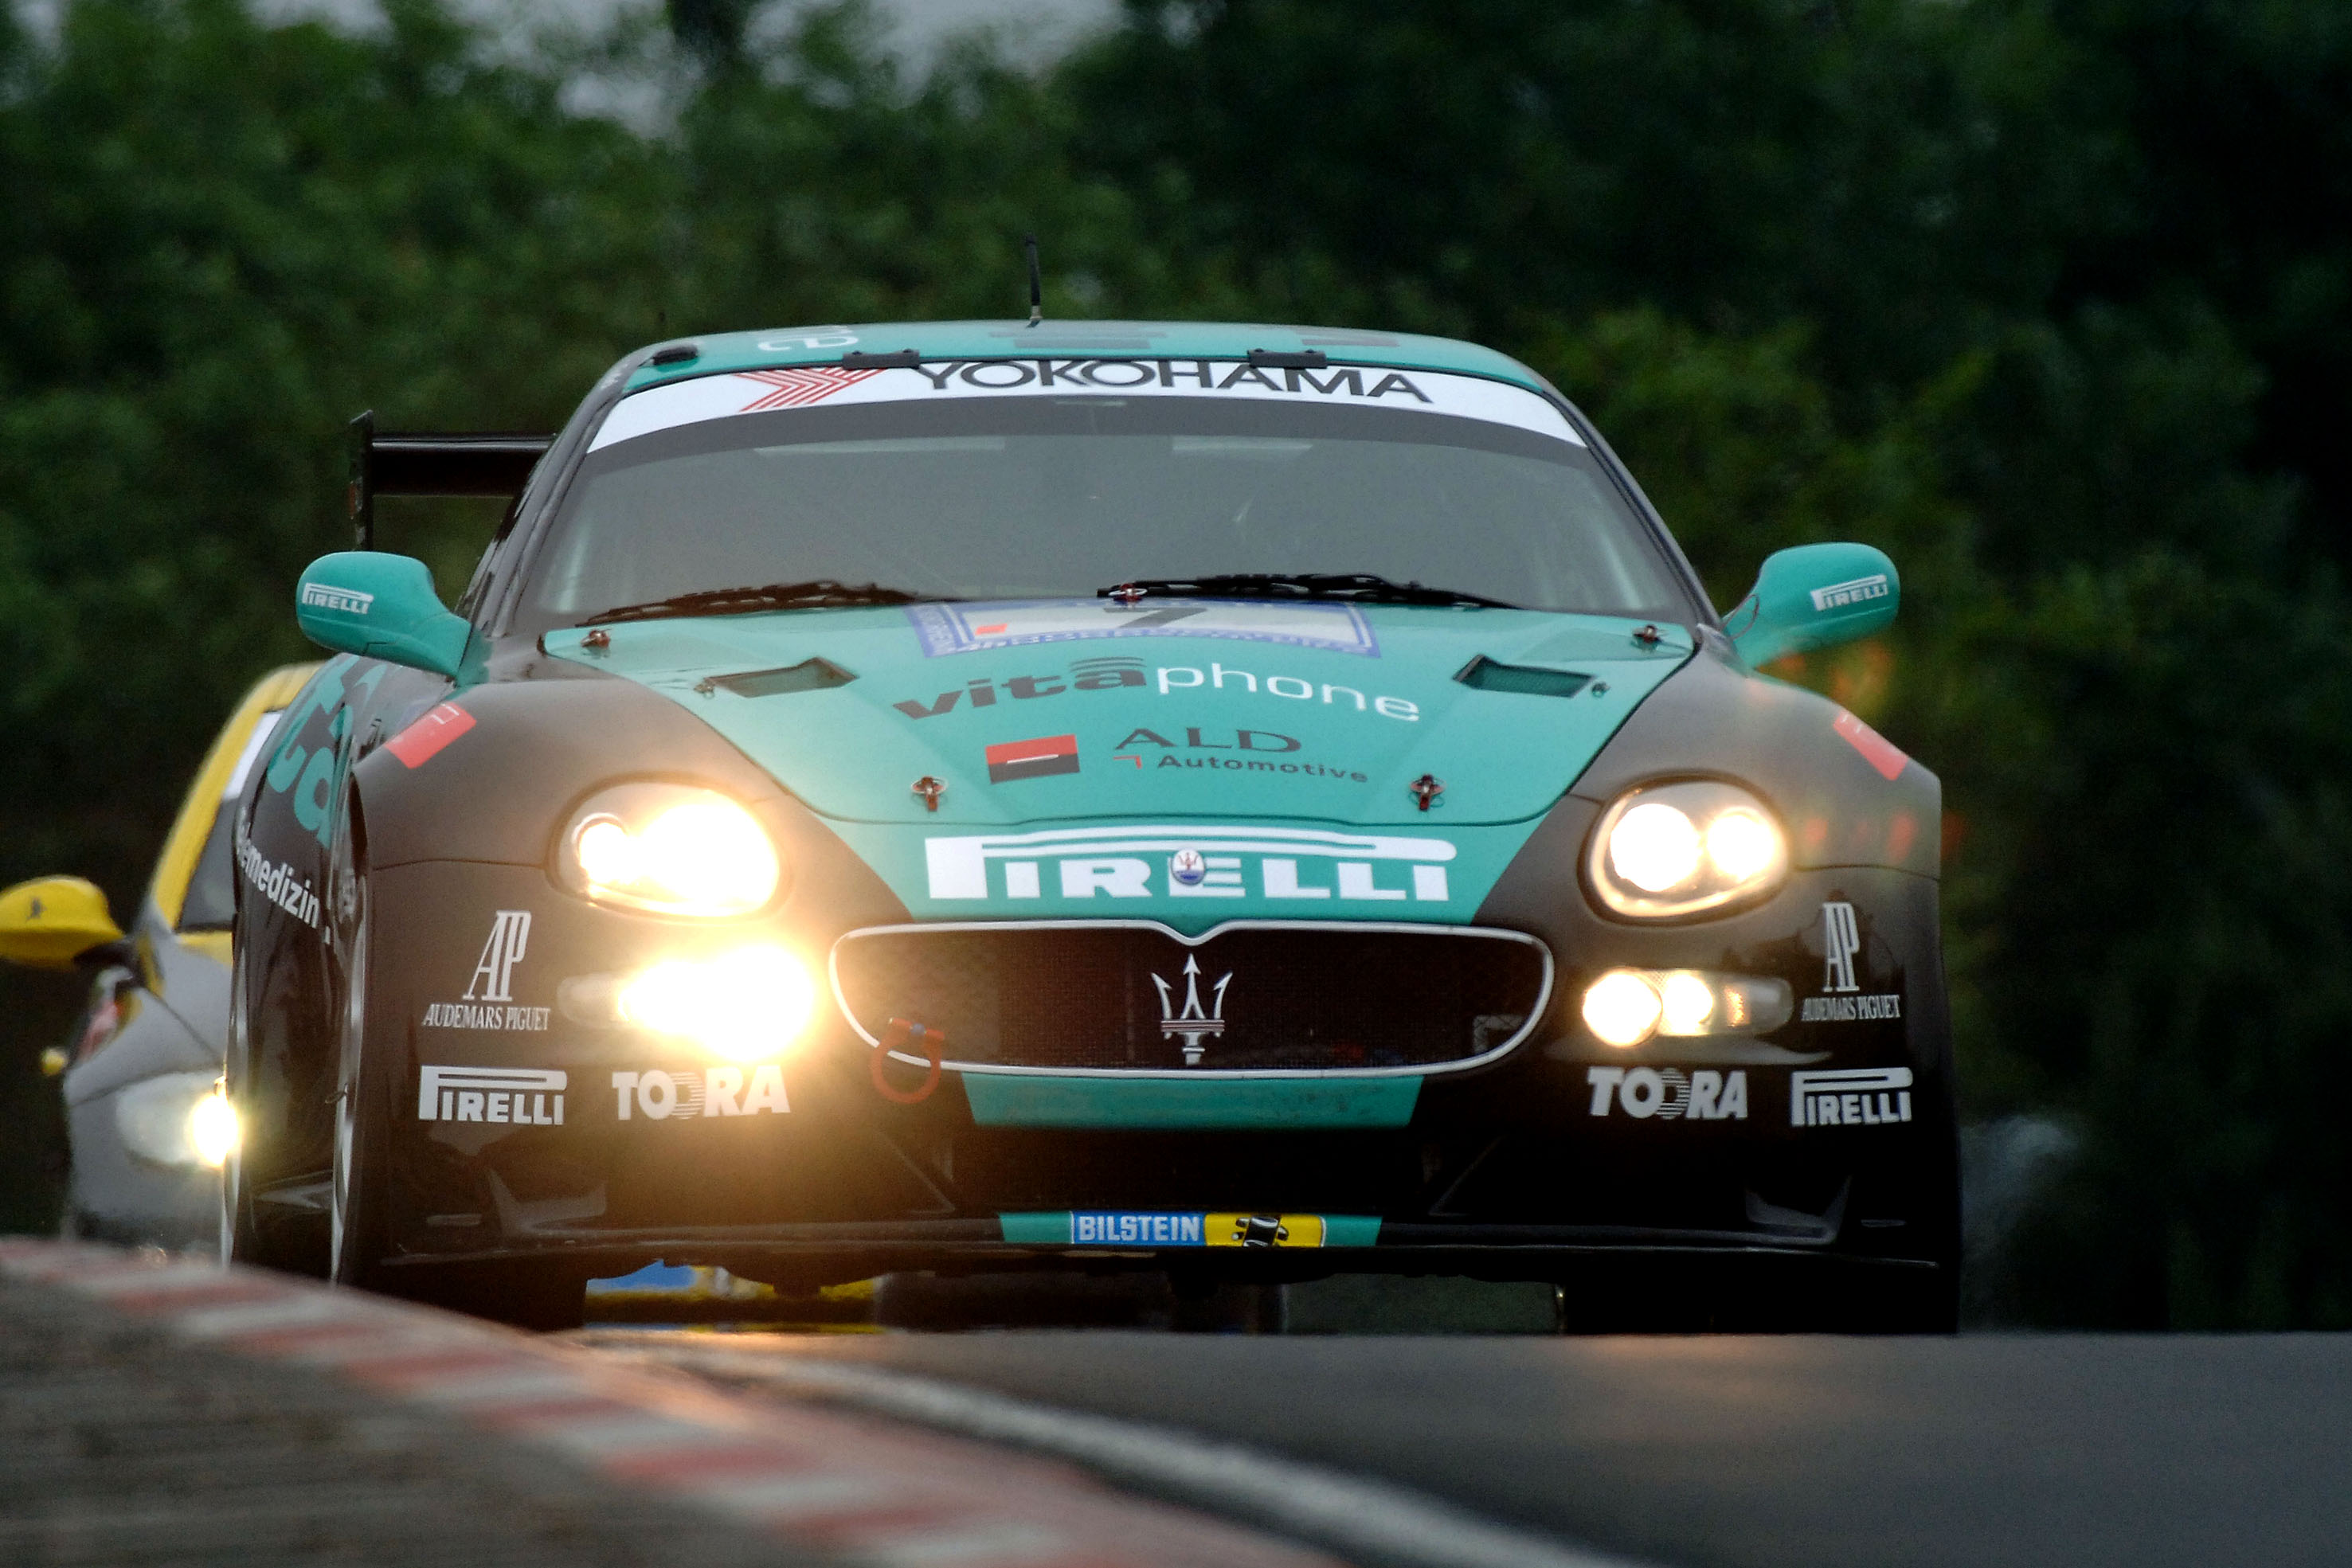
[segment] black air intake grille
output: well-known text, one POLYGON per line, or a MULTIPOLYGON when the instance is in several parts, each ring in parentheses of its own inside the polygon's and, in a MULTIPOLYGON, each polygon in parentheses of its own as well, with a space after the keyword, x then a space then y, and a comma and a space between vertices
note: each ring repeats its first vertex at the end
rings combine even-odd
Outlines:
POLYGON ((850 934, 835 949, 835 988, 846 1014, 864 1035, 902 1052, 913 1050, 894 1017, 946 1033, 948 1060, 974 1066, 1155 1071, 1330 1071, 1456 1065, 1497 1052, 1525 1034, 1549 998, 1549 955, 1534 938, 1496 931, 1235 925, 1192 946, 1154 925, 898 926, 850 934))

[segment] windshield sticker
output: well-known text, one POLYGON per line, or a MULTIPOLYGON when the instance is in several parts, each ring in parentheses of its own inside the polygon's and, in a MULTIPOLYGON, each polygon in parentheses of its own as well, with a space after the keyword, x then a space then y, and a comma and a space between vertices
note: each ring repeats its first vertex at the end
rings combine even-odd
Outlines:
POLYGON ((1045 600, 991 603, 965 602, 924 603, 906 608, 925 655, 933 657, 1015 646, 1109 638, 1202 637, 1274 643, 1379 657, 1378 641, 1359 607, 1344 602, 1273 603, 1249 601, 1166 599, 1140 601, 1131 605, 1103 600, 1045 600))
POLYGON ((961 398, 1088 395, 1216 398, 1414 409, 1507 425, 1581 445, 1581 439, 1553 403, 1524 388, 1479 377, 1390 367, 1260 368, 1244 362, 1202 360, 1045 358, 946 361, 881 369, 816 366, 712 374, 652 386, 625 397, 611 413, 591 444, 591 452, 643 435, 700 422, 825 402, 829 406, 961 398))

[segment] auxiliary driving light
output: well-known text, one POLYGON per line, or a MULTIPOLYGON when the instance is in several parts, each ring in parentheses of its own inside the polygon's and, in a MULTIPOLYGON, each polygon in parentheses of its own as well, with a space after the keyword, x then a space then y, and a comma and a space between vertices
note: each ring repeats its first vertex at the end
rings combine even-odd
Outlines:
POLYGON ((188 1139, 199 1163, 211 1168, 220 1168, 239 1145, 241 1133, 237 1113, 218 1086, 196 1101, 188 1116, 188 1139))
POLYGON ((707 958, 666 960, 618 979, 610 991, 611 1020, 689 1040, 714 1055, 736 1061, 773 1061, 804 1032, 815 1009, 816 988, 808 969, 795 955, 780 946, 760 945, 707 958))
POLYGON ((1603 974, 1586 989, 1580 1011, 1585 1024, 1597 1039, 1612 1047, 1632 1048, 1655 1036, 1680 1038, 1763 1034, 1786 1024, 1793 1009, 1793 992, 1787 982, 1773 977, 1717 974, 1701 971, 1615 969, 1603 974))
POLYGON ((223 1094, 217 1072, 177 1072, 158 1075, 126 1085, 113 1099, 117 1127, 126 1149, 140 1158, 159 1165, 219 1167, 236 1145, 238 1136, 236 1113, 223 1094))
POLYGON ((593 899, 673 915, 724 916, 751 914, 765 906, 775 894, 782 874, 779 856, 767 833, 745 808, 716 791, 683 785, 642 780, 601 789, 575 812, 560 838, 557 872, 561 882, 593 899))
POLYGON ((1638 788, 1619 797, 1598 822, 1588 851, 1587 878, 1599 902, 1612 914, 1637 919, 1669 919, 1704 913, 1768 893, 1785 877, 1788 862, 1786 839, 1768 809, 1746 789, 1717 780, 1685 780, 1638 788))

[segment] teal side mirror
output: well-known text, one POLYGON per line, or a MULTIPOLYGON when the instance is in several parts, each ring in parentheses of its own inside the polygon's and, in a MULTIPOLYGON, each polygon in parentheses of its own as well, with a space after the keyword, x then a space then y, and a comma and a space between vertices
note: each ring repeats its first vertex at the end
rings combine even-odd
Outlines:
POLYGON ((304 633, 321 646, 455 677, 470 632, 469 622, 445 608, 435 591, 429 569, 415 558, 369 551, 348 551, 327 555, 311 563, 302 574, 297 594, 298 621, 304 633))
POLYGON ((1900 599, 1900 580, 1893 561, 1879 549, 1857 543, 1824 543, 1783 549, 1767 558, 1748 595, 1725 617, 1725 628, 1749 665, 1759 665, 1784 655, 1851 642, 1879 632, 1895 620, 1900 599))

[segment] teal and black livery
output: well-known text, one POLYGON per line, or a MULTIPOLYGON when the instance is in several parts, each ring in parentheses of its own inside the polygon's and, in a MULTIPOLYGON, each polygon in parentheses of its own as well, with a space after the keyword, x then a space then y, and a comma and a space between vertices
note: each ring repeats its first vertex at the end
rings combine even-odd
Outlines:
POLYGON ((666 1258, 803 1289, 900 1270, 1128 1269, 1270 1286, 1338 1270, 1446 1271, 1557 1281, 1574 1323, 1948 1327, 1958 1246, 1951 1066, 1937 930, 1939 785, 1861 718, 1759 666, 1880 632, 1900 603, 1896 567, 1867 544, 1818 544, 1769 556, 1750 595, 1720 616, 1635 482, 1577 409, 1527 367, 1475 345, 1398 334, 1223 324, 959 322, 793 328, 656 345, 610 370, 537 455, 471 582, 446 606, 421 563, 364 549, 322 557, 294 591, 303 631, 337 654, 293 707, 244 810, 243 842, 320 892, 311 921, 250 892, 240 900, 230 1084, 247 1134, 227 1188, 236 1254, 537 1323, 576 1317, 582 1281, 666 1258))

